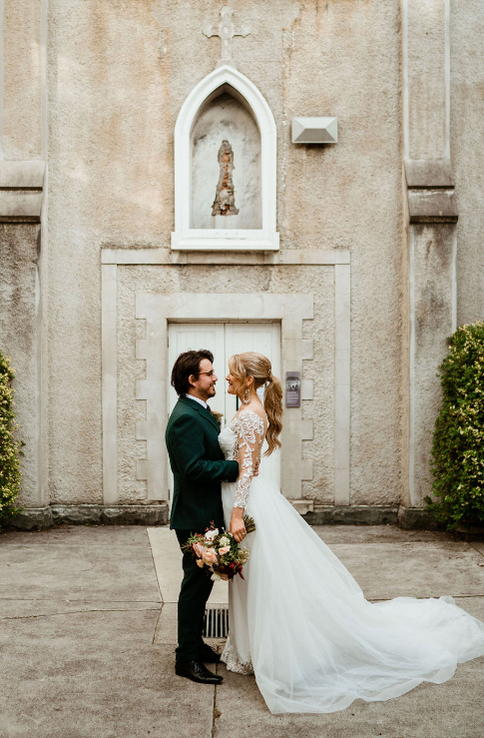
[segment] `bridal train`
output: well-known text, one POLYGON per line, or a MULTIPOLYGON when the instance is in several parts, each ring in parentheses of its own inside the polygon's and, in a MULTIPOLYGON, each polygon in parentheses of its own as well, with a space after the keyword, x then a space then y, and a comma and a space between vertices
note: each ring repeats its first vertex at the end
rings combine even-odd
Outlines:
MULTIPOLYGON (((250 559, 244 568, 245 581, 238 577, 230 583, 229 610, 230 632, 223 657, 228 669, 240 673, 254 673, 259 689, 271 713, 327 713, 345 709, 357 698, 369 701, 386 700, 403 694, 424 681, 440 683, 452 677, 458 664, 484 654, 484 624, 454 604, 452 597, 422 599, 399 597, 386 602, 371 603, 366 600, 358 584, 330 549, 306 523, 270 480, 261 476, 253 477, 250 468, 245 475, 250 478, 245 510, 255 521, 257 529, 243 541, 250 550, 250 559)), ((264 434, 264 422, 255 412, 243 409, 220 435, 219 442, 226 458, 236 459, 241 441, 253 452, 244 459, 256 459, 260 450, 257 446, 264 434)), ((236 483, 224 483, 222 493, 227 530, 236 495, 240 493, 236 483)))

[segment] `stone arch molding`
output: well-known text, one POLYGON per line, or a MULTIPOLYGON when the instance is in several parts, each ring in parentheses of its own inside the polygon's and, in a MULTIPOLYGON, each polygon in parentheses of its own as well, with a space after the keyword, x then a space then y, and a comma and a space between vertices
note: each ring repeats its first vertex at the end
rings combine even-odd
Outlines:
POLYGON ((172 250, 241 250, 274 251, 279 249, 279 235, 276 231, 276 194, 277 176, 276 169, 277 133, 275 121, 268 103, 255 85, 245 76, 228 64, 216 69, 197 84, 185 101, 179 113, 175 128, 175 230, 172 234, 172 250), (250 109, 259 128, 261 139, 261 173, 262 229, 195 229, 190 227, 191 169, 191 133, 198 114, 206 103, 224 89, 233 93, 250 109))

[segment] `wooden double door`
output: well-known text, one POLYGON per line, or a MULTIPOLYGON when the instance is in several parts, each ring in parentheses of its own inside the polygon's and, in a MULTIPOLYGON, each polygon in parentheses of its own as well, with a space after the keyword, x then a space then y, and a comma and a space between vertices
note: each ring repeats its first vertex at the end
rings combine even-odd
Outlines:
MULTIPOLYGON (((249 322, 191 323, 170 323, 168 334, 170 371, 179 353, 192 349, 208 348, 214 355, 214 369, 218 378, 216 395, 210 402, 211 409, 223 414, 222 429, 231 420, 237 410, 237 397, 227 394, 225 378, 228 370, 228 360, 233 354, 248 351, 254 351, 267 355, 272 364, 272 369, 275 376, 281 377, 281 346, 280 323, 276 322, 255 323, 249 322)), ((270 477, 276 484, 280 485, 280 452, 276 451, 269 457, 263 457, 261 465, 261 473, 270 477)), ((169 411, 171 412, 177 400, 176 392, 170 386, 169 393, 169 411)))

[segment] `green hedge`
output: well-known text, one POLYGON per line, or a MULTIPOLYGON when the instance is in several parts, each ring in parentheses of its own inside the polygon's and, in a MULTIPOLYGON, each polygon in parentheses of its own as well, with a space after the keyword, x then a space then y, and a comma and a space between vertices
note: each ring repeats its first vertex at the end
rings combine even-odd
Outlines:
POLYGON ((432 471, 434 479, 432 489, 437 500, 425 499, 438 521, 450 530, 456 529, 460 524, 484 526, 484 321, 459 328, 450 339, 450 352, 439 369, 443 394, 441 411, 436 421, 432 451, 433 460, 432 471))
POLYGON ((15 374, 10 364, 10 358, 4 356, 0 351, 0 522, 6 521, 20 512, 21 508, 15 507, 15 502, 20 489, 20 482, 21 478, 19 457, 21 454, 20 445, 13 435, 16 428, 13 406, 13 397, 14 391, 10 385, 15 374))

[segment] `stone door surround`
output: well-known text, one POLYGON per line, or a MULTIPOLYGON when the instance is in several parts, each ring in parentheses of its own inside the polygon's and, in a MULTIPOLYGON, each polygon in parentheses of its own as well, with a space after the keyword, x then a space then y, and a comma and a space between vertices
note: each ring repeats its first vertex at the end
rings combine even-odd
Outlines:
MULTIPOLYGON (((167 335, 169 321, 256 321, 265 320, 281 322, 282 376, 286 370, 302 370, 302 361, 312 359, 313 341, 302 338, 302 321, 313 319, 313 299, 311 294, 226 294, 150 293, 138 292, 136 296, 136 319, 146 320, 146 338, 137 340, 136 357, 146 361, 146 378, 136 382, 136 398, 147 402, 146 420, 137 423, 137 438, 147 442, 147 457, 137 462, 137 478, 147 480, 149 500, 164 500, 166 496, 168 468, 163 435, 167 419, 168 384, 169 378, 167 335)), ((308 250, 271 254, 211 254, 214 263, 319 265, 334 267, 335 273, 335 505, 349 505, 350 417, 350 277, 349 252, 341 250, 313 251, 308 250)), ((117 269, 125 265, 185 263, 200 263, 201 254, 172 255, 167 249, 104 249, 102 253, 102 327, 103 339, 102 358, 103 422, 103 484, 104 504, 111 505, 119 503, 117 487, 117 269)), ((312 461, 302 458, 302 441, 312 438, 312 421, 302 418, 302 408, 294 408, 286 413, 283 435, 282 466, 283 491, 287 498, 297 500, 301 498, 301 481, 312 478, 312 461)), ((312 399, 312 382, 303 383, 303 399, 312 399)))

